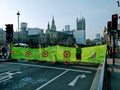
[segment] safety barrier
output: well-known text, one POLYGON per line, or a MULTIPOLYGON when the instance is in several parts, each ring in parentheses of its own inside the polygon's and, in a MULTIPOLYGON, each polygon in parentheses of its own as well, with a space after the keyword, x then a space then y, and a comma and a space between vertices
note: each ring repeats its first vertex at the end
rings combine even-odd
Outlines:
POLYGON ((99 66, 94 79, 91 86, 90 90, 107 90, 105 89, 106 87, 106 56, 104 59, 104 62, 101 64, 99 66))
POLYGON ((102 67, 100 77, 98 88, 97 90, 103 90, 104 85, 104 81, 105 71, 106 63, 106 59, 105 57, 102 67))
POLYGON ((54 62, 52 61, 65 62, 67 60, 69 62, 86 62, 99 63, 103 63, 103 58, 105 57, 106 53, 106 45, 102 45, 98 46, 88 47, 82 48, 82 59, 80 60, 76 60, 76 48, 72 47, 56 46, 49 47, 45 48, 36 48, 38 49, 32 48, 16 47, 12 47, 11 52, 11 59, 17 59, 30 60, 34 60, 49 61, 54 62))

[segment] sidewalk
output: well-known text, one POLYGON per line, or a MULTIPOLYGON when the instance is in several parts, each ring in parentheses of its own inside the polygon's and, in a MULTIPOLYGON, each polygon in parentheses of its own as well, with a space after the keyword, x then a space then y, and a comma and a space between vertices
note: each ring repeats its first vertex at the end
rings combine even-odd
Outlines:
POLYGON ((120 58, 115 58, 115 64, 113 67, 113 59, 111 58, 107 58, 107 90, 120 90, 120 58))

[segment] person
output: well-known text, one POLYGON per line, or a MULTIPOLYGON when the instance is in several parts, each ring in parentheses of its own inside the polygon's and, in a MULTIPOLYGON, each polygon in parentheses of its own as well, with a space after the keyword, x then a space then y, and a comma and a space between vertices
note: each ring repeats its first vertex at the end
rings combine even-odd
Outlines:
POLYGON ((113 56, 113 48, 111 47, 110 46, 109 53, 110 58, 114 57, 113 56))
POLYGON ((77 60, 81 60, 82 58, 82 50, 80 46, 79 48, 77 44, 75 44, 76 50, 76 58, 77 60))
POLYGON ((6 58, 10 57, 9 56, 9 48, 7 44, 5 46, 5 50, 6 58))
POLYGON ((5 57, 5 45, 3 45, 1 49, 2 55, 3 60, 5 57))
POLYGON ((2 47, 0 47, 0 58, 2 58, 2 47))
POLYGON ((8 52, 9 48, 7 44, 5 46, 4 44, 1 50, 2 52, 2 58, 5 59, 8 57, 8 52))

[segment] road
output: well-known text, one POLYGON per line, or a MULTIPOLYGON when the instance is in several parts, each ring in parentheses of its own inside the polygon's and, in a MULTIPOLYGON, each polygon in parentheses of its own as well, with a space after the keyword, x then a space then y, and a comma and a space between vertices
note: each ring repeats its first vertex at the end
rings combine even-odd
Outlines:
POLYGON ((93 67, 77 65, 73 64, 66 65, 62 64, 42 63, 32 62, 31 62, 0 62, 0 90, 90 90, 90 88, 94 79, 95 75, 97 71, 97 67, 93 67))

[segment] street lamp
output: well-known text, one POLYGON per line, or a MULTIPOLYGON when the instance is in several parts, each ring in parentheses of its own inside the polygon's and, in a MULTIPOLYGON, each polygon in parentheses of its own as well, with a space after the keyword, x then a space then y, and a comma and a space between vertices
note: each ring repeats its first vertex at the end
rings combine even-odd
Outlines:
POLYGON ((117 0, 118 6, 119 8, 120 6, 120 2, 117 0))
POLYGON ((19 16, 20 14, 18 10, 17 14, 18 18, 18 47, 19 45, 19 16))

